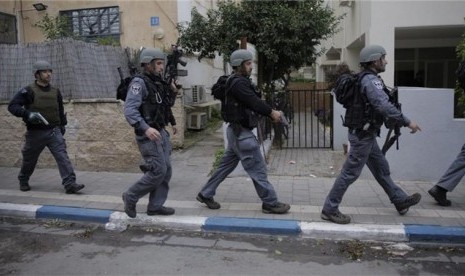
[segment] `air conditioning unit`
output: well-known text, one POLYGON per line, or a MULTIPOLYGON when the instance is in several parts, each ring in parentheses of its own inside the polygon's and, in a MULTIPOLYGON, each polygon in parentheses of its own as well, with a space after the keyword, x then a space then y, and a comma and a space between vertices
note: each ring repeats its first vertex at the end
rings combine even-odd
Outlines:
POLYGON ((187 126, 188 129, 199 129, 197 130, 203 129, 206 127, 207 121, 207 114, 204 112, 193 112, 188 115, 187 126))
POLYGON ((206 100, 206 90, 204 85, 194 85, 191 87, 192 95, 192 102, 195 103, 204 103, 206 100))

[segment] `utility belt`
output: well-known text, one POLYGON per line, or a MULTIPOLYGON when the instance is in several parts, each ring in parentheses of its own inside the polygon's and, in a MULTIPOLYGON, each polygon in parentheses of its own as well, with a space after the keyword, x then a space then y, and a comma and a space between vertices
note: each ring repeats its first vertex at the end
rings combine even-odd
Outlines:
POLYGON ((153 128, 154 128, 159 131, 160 131, 165 128, 165 125, 164 124, 156 123, 152 123, 148 125, 153 128))
POLYGON ((357 129, 349 128, 348 130, 349 134, 355 135, 360 139, 361 139, 367 136, 371 136, 375 135, 379 136, 380 132, 380 129, 369 128, 365 130, 366 129, 357 129))
MULTIPOLYGON (((165 125, 155 123, 151 123, 150 125, 149 123, 149 126, 155 129, 160 132, 162 130, 165 128, 165 125)), ((140 129, 134 129, 135 134, 139 136, 141 136, 145 135, 144 131, 140 129)))
POLYGON ((244 128, 248 130, 251 130, 255 128, 256 127, 245 126, 241 123, 239 122, 228 122, 231 127, 236 128, 244 128))
POLYGON ((242 130, 242 128, 244 128, 240 123, 236 122, 230 122, 229 125, 230 128, 232 128, 234 134, 237 138, 239 136, 242 130))
POLYGON ((42 130, 55 129, 53 128, 58 127, 58 125, 54 125, 48 124, 50 125, 36 124, 26 124, 27 131, 28 130, 42 130))

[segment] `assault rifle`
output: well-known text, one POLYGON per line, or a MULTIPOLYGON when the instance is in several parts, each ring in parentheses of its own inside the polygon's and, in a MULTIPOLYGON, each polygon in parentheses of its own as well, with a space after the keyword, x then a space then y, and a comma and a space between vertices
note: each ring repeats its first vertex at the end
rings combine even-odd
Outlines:
POLYGON ((121 67, 118 67, 117 70, 119 74, 120 78, 120 83, 117 88, 117 93, 116 98, 125 101, 128 87, 133 77, 134 76, 139 73, 138 69, 137 68, 131 61, 131 60, 128 47, 125 50, 125 54, 127 55, 128 59, 128 65, 130 76, 125 78, 122 71, 121 67))
MULTIPOLYGON (((399 147, 399 138, 401 134, 400 130, 401 126, 399 123, 394 120, 389 120, 385 122, 385 126, 389 129, 385 142, 382 148, 382 152, 385 156, 386 153, 393 144, 396 143, 396 148, 398 151, 399 147), (394 134, 391 138, 392 132, 394 132, 394 134)), ((391 88, 393 89, 386 88, 387 90, 386 91, 389 97, 389 101, 400 111, 402 111, 401 107, 401 103, 399 103, 398 95, 398 91, 397 87, 391 88)))
MULTIPOLYGON (((181 58, 183 54, 183 51, 177 45, 173 44, 171 47, 172 53, 167 56, 167 61, 165 73, 164 78, 167 82, 169 84, 173 81, 171 80, 176 80, 178 76, 187 76, 187 72, 186 70, 182 70, 182 71, 177 69, 177 65, 179 64, 183 66, 187 66, 187 62, 182 60, 181 58)), ((180 85, 176 85, 179 90, 182 86, 180 85)))

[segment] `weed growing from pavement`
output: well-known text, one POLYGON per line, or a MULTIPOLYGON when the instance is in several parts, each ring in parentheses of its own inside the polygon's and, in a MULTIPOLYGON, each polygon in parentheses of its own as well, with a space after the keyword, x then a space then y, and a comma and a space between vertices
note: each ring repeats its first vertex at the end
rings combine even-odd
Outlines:
POLYGON ((215 159, 211 170, 209 174, 209 176, 213 174, 217 169, 225 152, 225 149, 223 148, 219 149, 218 149, 215 154, 215 159))
POLYGON ((68 222, 62 221, 58 219, 52 219, 54 220, 49 220, 45 222, 42 226, 46 228, 64 228, 71 227, 75 224, 68 222))
POLYGON ((98 228, 98 226, 93 226, 95 227, 86 227, 86 228, 83 232, 79 232, 72 235, 79 238, 90 238, 93 234, 98 228))
POLYGON ((360 260, 364 253, 365 245, 361 241, 357 240, 351 240, 353 241, 349 241, 341 242, 340 247, 340 249, 339 249, 341 253, 346 255, 348 259, 356 261, 356 260, 360 260))

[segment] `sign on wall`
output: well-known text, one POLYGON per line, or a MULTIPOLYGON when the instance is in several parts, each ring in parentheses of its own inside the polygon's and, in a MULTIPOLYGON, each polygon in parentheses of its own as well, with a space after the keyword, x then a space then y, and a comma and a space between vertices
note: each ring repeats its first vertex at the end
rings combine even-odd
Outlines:
POLYGON ((151 26, 159 26, 160 20, 159 22, 159 18, 158 16, 155 16, 151 17, 151 26))

